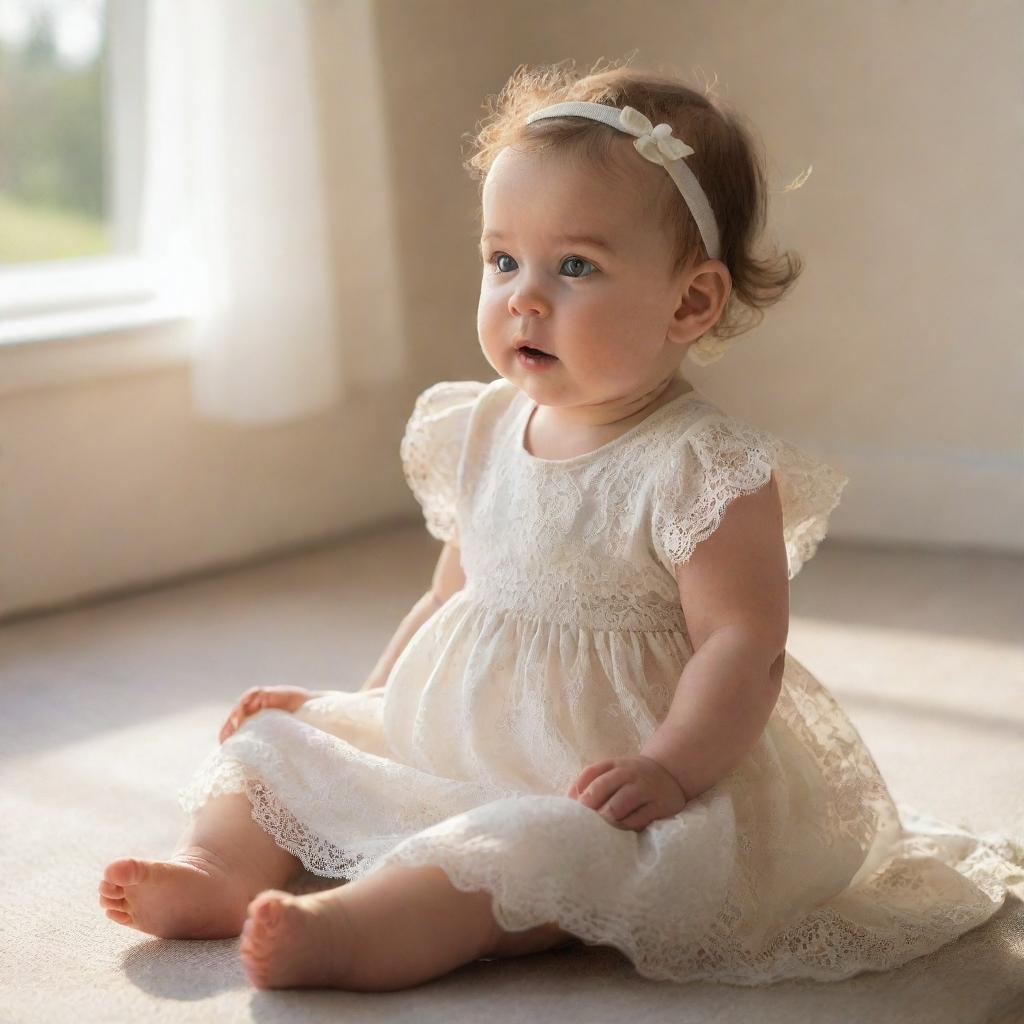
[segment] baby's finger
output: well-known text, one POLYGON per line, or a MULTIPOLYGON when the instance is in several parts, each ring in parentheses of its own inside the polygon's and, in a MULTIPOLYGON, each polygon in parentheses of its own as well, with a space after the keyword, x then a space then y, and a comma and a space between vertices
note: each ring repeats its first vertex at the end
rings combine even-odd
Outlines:
POLYGON ((574 793, 570 794, 577 797, 586 790, 587 787, 593 780, 606 771, 612 766, 613 761, 609 759, 595 763, 586 767, 576 780, 573 786, 574 793))
POLYGON ((220 735, 220 743, 237 730, 243 717, 244 717, 236 707, 231 713, 222 727, 220 735))
POLYGON ((645 791, 645 787, 631 783, 627 783, 613 793, 599 809, 599 813, 605 814, 618 822, 638 808, 649 802, 649 797, 645 791))
POLYGON ((624 783, 621 773, 616 770, 612 769, 599 776, 586 787, 580 798, 580 802, 595 810, 599 810, 624 783))
POLYGON ((645 828, 655 819, 655 803, 651 801, 633 810, 630 814, 619 820, 617 824, 624 829, 640 831, 645 828))

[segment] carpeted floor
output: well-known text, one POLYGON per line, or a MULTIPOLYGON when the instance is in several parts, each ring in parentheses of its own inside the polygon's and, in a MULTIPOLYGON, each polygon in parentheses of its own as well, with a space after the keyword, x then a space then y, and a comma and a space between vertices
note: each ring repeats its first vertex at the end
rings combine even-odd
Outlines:
MULTIPOLYGON (((159 856, 170 850, 183 824, 174 794, 214 742, 224 716, 237 694, 250 685, 281 683, 348 689, 358 688, 401 618, 428 585, 438 546, 417 526, 357 537, 344 545, 134 596, 0 626, 0 822, 4 894, 0 928, 0 1021, 11 1022, 401 1021, 430 1022, 612 1021, 813 1024, 1022 1024, 1024 1020, 1024 906, 1012 898, 990 922, 929 956, 887 974, 867 973, 838 984, 786 983, 761 990, 703 983, 682 986, 645 980, 614 950, 593 947, 476 963, 416 989, 380 995, 322 991, 259 993, 249 987, 237 961, 237 941, 195 942, 154 940, 108 921, 97 903, 96 886, 106 863, 120 855, 159 856)), ((970 829, 1024 835, 1024 560, 998 556, 844 546, 828 541, 792 584, 789 649, 840 699, 873 752, 899 804, 970 829)))

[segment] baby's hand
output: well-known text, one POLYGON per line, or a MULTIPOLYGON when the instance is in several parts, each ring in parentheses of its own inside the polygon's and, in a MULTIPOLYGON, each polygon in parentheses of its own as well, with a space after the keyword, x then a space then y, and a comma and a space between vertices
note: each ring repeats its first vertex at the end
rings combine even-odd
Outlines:
POLYGON ((228 717, 219 734, 219 742, 222 743, 237 730, 245 719, 264 709, 276 709, 293 712, 309 700, 322 695, 323 691, 312 691, 300 687, 286 686, 273 686, 269 687, 255 687, 246 691, 228 717))
POLYGON ((660 763, 646 756, 638 755, 612 758, 587 766, 570 789, 568 795, 601 814, 609 823, 619 828, 640 831, 654 820, 671 817, 680 812, 688 801, 675 777, 660 763))

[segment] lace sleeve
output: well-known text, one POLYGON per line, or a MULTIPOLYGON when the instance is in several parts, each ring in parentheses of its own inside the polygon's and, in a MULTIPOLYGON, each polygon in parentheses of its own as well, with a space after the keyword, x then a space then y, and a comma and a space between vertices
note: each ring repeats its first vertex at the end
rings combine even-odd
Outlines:
POLYGON ((475 381, 444 381, 433 385, 418 395, 399 447, 403 471, 411 490, 422 508, 428 532, 440 541, 458 541, 458 530, 456 505, 459 462, 471 410, 486 385, 475 381))
POLYGON ((827 531, 829 519, 849 479, 826 463, 791 444, 728 416, 717 416, 700 421, 679 440, 657 476, 652 524, 654 545, 660 561, 670 571, 690 558, 695 547, 717 529, 730 502, 737 496, 761 489, 774 471, 780 494, 790 580, 813 555, 827 531))

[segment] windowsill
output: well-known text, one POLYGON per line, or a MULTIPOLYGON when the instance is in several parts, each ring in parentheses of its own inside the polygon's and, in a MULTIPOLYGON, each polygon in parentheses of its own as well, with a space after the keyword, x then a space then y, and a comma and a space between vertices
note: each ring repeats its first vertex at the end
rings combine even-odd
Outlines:
POLYGON ((184 365, 189 359, 188 335, 184 329, 189 314, 167 302, 154 301, 55 313, 0 322, 0 396, 90 380, 107 379, 150 370, 184 365))
POLYGON ((180 289, 168 289, 164 282, 181 279, 167 273, 167 268, 132 254, 57 261, 0 268, 3 300, 0 304, 0 396, 90 380, 113 378, 186 363, 189 357, 189 333, 186 327, 191 312, 180 289))

